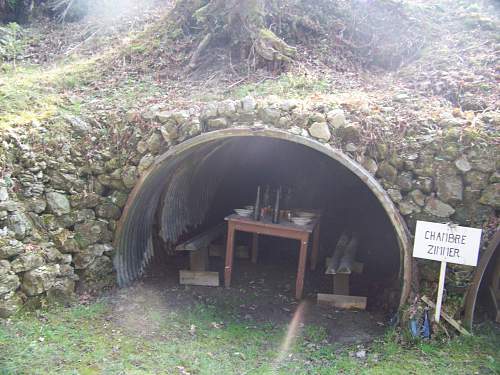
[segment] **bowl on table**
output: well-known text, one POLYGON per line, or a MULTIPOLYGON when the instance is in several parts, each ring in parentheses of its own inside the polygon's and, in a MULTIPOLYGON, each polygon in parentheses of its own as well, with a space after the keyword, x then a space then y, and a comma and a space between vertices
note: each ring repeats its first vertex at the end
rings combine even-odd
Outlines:
POLYGON ((300 217, 294 216, 296 217, 292 217, 291 220, 294 224, 298 225, 303 226, 310 224, 312 220, 311 218, 300 217))
POLYGON ((253 211, 253 210, 242 208, 238 209, 234 209, 237 215, 246 217, 250 217, 252 215, 253 211))
POLYGON ((313 218, 316 216, 315 213, 307 211, 296 211, 295 214, 296 217, 312 219, 313 218))

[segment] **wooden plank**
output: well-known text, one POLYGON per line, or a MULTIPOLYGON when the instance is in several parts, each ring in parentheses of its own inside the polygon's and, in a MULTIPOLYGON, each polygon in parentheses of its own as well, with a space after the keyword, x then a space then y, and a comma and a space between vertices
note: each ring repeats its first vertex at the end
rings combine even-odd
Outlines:
POLYGON ((180 270, 179 273, 180 280, 180 284, 185 285, 211 286, 219 286, 219 272, 198 271, 184 270, 180 270))
MULTIPOLYGON (((359 274, 363 273, 364 267, 364 263, 359 262, 355 261, 352 266, 352 272, 359 274)), ((330 257, 326 257, 325 265, 326 269, 325 275, 326 274, 333 274, 337 273, 332 269, 332 263, 331 265, 332 258, 330 257)))
POLYGON ((208 255, 208 248, 206 247, 197 251, 193 251, 189 253, 190 257, 190 270, 193 271, 206 271, 208 268, 208 264, 209 260, 208 255))
POLYGON ((367 302, 367 297, 357 296, 352 296, 331 294, 327 294, 317 293, 317 304, 323 304, 330 305, 338 308, 349 309, 356 309, 365 310, 367 302))
POLYGON ((210 243, 219 237, 223 235, 225 228, 225 222, 211 228, 180 244, 175 247, 175 251, 195 251, 209 246, 210 243))
MULTIPOLYGON (((441 316, 456 329, 461 333, 465 335, 470 336, 471 334, 464 328, 454 319, 448 314, 446 312, 443 308, 441 311, 441 316)), ((435 305, 433 301, 432 301, 427 297, 422 295, 421 299, 428 305, 432 308, 435 309, 435 305)))
POLYGON ((338 273, 333 275, 333 293, 336 295, 349 295, 350 291, 350 287, 349 285, 350 279, 350 274, 346 274, 338 273))

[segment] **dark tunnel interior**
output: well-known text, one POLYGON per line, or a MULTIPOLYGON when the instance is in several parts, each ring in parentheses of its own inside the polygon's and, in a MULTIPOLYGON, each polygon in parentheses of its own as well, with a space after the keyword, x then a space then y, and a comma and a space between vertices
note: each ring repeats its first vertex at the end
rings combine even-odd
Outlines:
MULTIPOLYGON (((253 204, 255 200, 257 186, 290 187, 291 193, 287 208, 318 209, 322 211, 321 224, 320 255, 317 269, 305 276, 317 280, 308 284, 309 292, 332 293, 331 275, 325 275, 325 257, 331 256, 342 231, 357 231, 360 239, 356 260, 364 264, 364 272, 351 278, 352 295, 368 296, 369 308, 391 308, 397 305, 399 289, 400 251, 394 229, 385 210, 366 184, 352 172, 338 162, 319 152, 306 146, 289 141, 265 137, 232 137, 199 146, 197 151, 179 159, 161 187, 163 192, 156 210, 153 233, 154 255, 149 263, 147 274, 184 255, 172 250, 175 245, 223 221, 234 209, 253 204)), ((294 273, 298 260, 298 241, 266 237, 260 243, 262 256, 255 268, 262 264, 274 265, 276 273, 283 272, 288 268, 294 273)), ((213 271, 223 269, 222 260, 210 259, 213 271)), ((237 242, 244 243, 248 242, 249 235, 242 234, 237 236, 237 242)), ((250 261, 237 258, 236 262, 250 261)))

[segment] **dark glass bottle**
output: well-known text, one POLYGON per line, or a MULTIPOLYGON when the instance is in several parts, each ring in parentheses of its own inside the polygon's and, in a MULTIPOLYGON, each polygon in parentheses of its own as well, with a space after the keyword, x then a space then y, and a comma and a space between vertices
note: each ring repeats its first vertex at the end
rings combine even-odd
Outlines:
POLYGON ((261 188, 259 185, 257 188, 257 192, 254 208, 253 216, 256 221, 260 220, 261 202, 261 196, 260 198, 261 192, 261 188))
POLYGON ((266 185, 264 192, 262 207, 266 208, 270 206, 271 205, 270 190, 270 186, 268 185, 266 185))
POLYGON ((277 190, 276 194, 276 198, 274 206, 272 222, 275 223, 279 223, 280 217, 280 200, 281 192, 281 188, 280 186, 277 190))

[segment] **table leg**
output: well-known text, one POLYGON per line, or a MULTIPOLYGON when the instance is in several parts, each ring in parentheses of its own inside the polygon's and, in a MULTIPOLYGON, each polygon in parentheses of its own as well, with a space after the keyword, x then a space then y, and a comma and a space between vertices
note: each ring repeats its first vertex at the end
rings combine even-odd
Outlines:
POLYGON ((299 260, 297 276, 296 285, 296 299, 300 300, 302 298, 304 283, 305 272, 307 255, 308 245, 308 234, 306 238, 301 239, 301 243, 299 256, 299 260))
POLYGON ((314 231, 313 238, 312 250, 311 259, 311 270, 315 270, 316 269, 319 251, 319 243, 320 227, 320 223, 318 223, 314 231))
POLYGON ((257 263, 258 253, 258 235, 259 234, 256 233, 252 234, 252 252, 251 259, 252 263, 256 264, 257 263))
POLYGON ((232 270, 233 263, 234 245, 234 224, 229 221, 228 223, 227 238, 226 250, 225 265, 225 271, 224 275, 225 287, 228 288, 230 287, 232 270))

